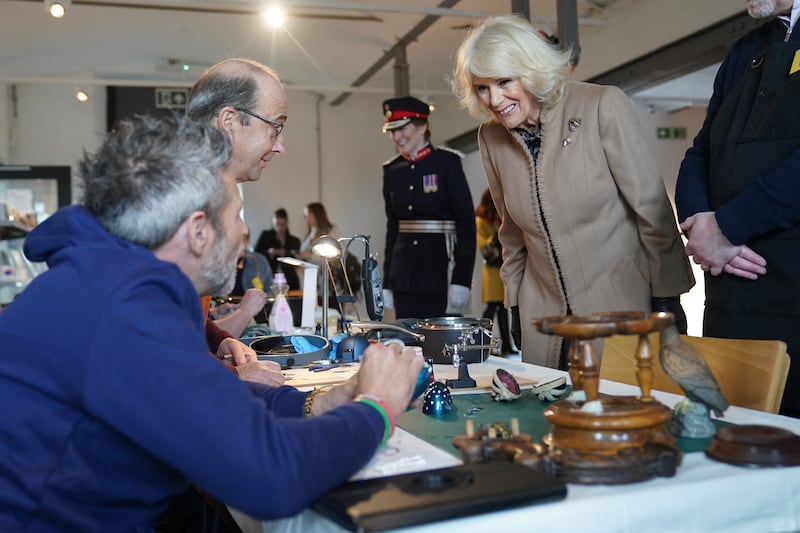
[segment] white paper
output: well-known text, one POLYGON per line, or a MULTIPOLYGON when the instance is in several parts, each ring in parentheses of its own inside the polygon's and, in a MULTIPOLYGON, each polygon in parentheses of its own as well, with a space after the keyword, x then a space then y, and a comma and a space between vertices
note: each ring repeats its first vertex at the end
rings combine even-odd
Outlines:
POLYGON ((368 464, 350 478, 352 480, 360 480, 435 469, 461 465, 461 461, 452 455, 397 427, 394 433, 384 446, 378 450, 368 464))

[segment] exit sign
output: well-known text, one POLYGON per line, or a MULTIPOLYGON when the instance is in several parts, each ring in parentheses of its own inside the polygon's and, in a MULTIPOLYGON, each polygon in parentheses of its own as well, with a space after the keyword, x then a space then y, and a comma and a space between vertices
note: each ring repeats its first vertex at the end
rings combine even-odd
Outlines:
POLYGON ((657 139, 682 139, 686 138, 686 128, 682 127, 673 128, 663 127, 659 127, 657 130, 657 139))
POLYGON ((182 109, 186 107, 188 101, 189 89, 185 88, 155 88, 155 103, 157 108, 182 109))

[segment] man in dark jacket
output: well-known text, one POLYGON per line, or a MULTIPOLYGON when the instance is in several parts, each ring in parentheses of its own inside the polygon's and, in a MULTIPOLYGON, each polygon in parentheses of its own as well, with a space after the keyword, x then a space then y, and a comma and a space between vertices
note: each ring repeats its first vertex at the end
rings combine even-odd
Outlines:
MULTIPOLYGON (((749 15, 757 18, 775 17, 739 40, 719 68, 705 123, 682 162, 676 189, 676 203, 681 226, 689 236, 686 250, 705 271, 706 299, 703 335, 732 338, 779 339, 787 342, 789 354, 797 357, 800 351, 800 179, 800 32, 793 31, 800 11, 800 2, 789 0, 746 0, 749 15)), ((792 364, 781 409, 784 414, 800 416, 800 365, 792 364)))
POLYGON ((299 278, 294 267, 288 267, 278 262, 278 257, 294 257, 300 247, 300 239, 289 232, 288 212, 283 208, 278 208, 273 215, 273 229, 262 231, 254 248, 255 251, 268 258, 272 272, 283 271, 290 289, 297 290, 301 289, 299 278))

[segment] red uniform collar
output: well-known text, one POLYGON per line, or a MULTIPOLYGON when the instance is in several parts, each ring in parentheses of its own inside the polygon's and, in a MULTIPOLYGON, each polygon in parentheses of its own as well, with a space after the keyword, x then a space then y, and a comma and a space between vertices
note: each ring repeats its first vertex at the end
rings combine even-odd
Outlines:
POLYGON ((411 157, 407 157, 403 155, 404 158, 410 161, 418 161, 428 156, 432 153, 432 148, 430 143, 426 143, 426 145, 421 148, 411 157))

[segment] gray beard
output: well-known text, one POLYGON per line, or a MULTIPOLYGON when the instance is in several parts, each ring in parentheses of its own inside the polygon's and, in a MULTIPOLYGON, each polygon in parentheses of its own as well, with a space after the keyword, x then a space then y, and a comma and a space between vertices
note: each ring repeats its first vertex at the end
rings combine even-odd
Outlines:
POLYGON ((747 4, 748 14, 752 17, 758 19, 769 17, 776 13, 776 4, 775 0, 750 0, 747 4))
POLYGON ((203 269, 203 277, 210 288, 210 294, 214 295, 225 296, 229 294, 235 285, 235 279, 238 255, 238 249, 235 250, 236 254, 229 258, 225 256, 227 245, 227 240, 222 232, 217 233, 218 238, 215 244, 213 252, 208 262, 203 269))

